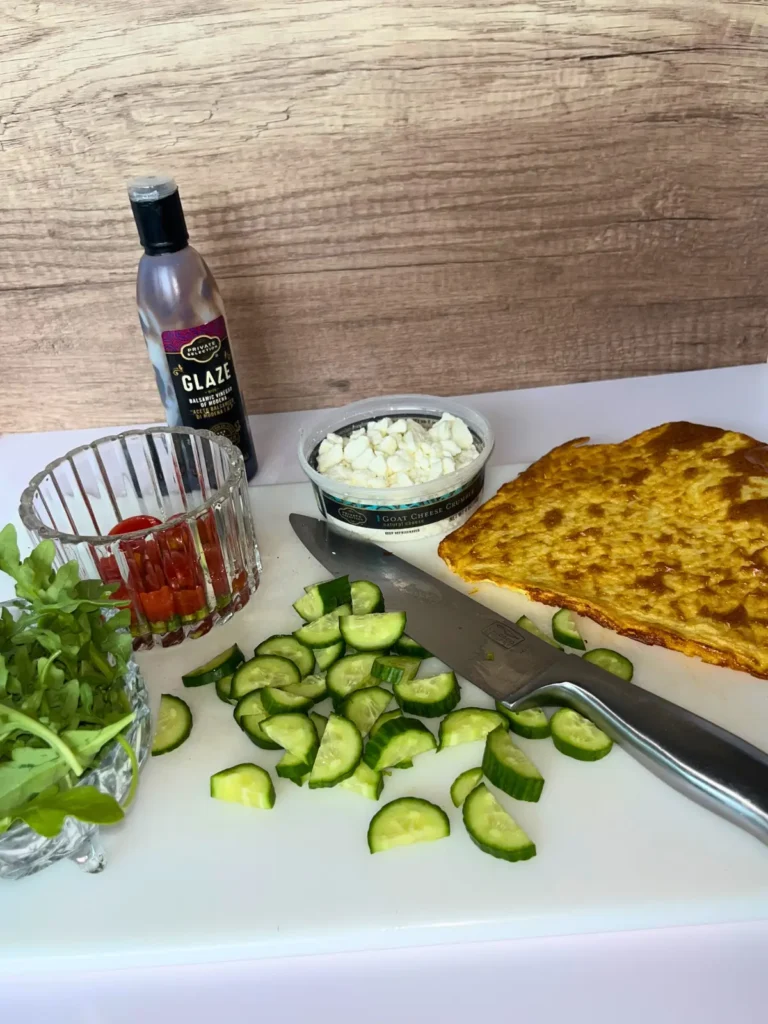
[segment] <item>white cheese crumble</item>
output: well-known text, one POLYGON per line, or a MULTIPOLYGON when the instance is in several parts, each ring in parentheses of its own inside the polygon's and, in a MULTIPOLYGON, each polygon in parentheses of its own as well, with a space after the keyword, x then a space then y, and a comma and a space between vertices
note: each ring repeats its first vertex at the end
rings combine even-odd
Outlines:
POLYGON ((428 430, 412 419, 382 419, 369 422, 365 428, 357 428, 347 439, 330 432, 318 447, 317 472, 330 478, 355 486, 373 488, 402 487, 425 483, 450 474, 474 461, 480 453, 465 422, 445 412, 428 430))

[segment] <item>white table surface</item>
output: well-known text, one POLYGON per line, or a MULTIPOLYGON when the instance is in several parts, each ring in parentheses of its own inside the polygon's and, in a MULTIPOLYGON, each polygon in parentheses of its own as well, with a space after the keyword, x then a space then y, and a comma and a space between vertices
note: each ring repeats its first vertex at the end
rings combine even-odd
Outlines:
MULTIPOLYGON (((54 1020, 59 1024, 207 1022, 217 1019, 230 1024, 257 1019, 309 1020, 339 1024, 365 1019, 368 1024, 437 1020, 457 1022, 486 1013, 507 1022, 514 1016, 531 1024, 600 1024, 620 1020, 625 1024, 679 1024, 729 1021, 748 1024, 765 1019, 765 964, 768 960, 768 921, 715 926, 432 947, 418 949, 122 971, 13 978, 0 972, 0 1011, 5 1019, 15 1010, 22 1020, 54 1020)), ((576 435, 614 441, 666 420, 685 419, 739 429, 761 438, 768 438, 768 366, 762 365, 473 396, 470 403, 489 417, 498 436, 493 462, 498 465, 532 461, 557 444, 576 435)), ((31 475, 64 451, 113 431, 97 429, 54 433, 0 436, 0 524, 15 520, 18 496, 31 475)), ((311 413, 285 413, 252 417, 254 439, 261 466, 257 485, 294 482, 302 478, 295 454, 298 427, 311 413)), ((73 906, 73 925, 87 928, 73 906)), ((147 927, 151 927, 153 908, 147 907, 147 927)))

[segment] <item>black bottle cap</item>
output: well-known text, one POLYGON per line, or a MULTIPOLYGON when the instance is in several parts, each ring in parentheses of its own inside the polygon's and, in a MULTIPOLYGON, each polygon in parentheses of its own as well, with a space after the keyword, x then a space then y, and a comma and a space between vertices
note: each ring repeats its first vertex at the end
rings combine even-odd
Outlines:
POLYGON ((175 181, 168 176, 148 176, 134 179, 128 185, 129 197, 141 244, 147 254, 154 255, 179 251, 187 246, 189 237, 179 194, 175 181))

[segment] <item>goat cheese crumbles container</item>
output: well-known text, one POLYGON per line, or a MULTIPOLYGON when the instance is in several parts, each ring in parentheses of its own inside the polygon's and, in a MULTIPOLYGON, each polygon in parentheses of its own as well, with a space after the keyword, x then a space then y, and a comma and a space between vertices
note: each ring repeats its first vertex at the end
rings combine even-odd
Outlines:
POLYGON ((408 540, 441 536, 460 526, 480 504, 486 466, 494 444, 492 429, 486 419, 472 409, 449 399, 420 395, 400 395, 358 402, 322 415, 299 436, 299 462, 312 483, 320 510, 336 528, 376 541, 408 540))

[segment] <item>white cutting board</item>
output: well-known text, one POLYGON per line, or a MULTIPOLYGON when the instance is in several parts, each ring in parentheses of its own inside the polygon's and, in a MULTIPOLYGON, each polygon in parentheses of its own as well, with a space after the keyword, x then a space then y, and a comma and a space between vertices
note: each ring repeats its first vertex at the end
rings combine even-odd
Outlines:
MULTIPOLYGON (((264 813, 212 801, 207 794, 212 772, 249 759, 271 768, 279 756, 251 746, 211 687, 184 691, 179 676, 236 640, 248 655, 263 637, 298 626, 291 602, 324 572, 294 537, 287 519, 289 511, 316 512, 309 485, 287 485, 251 490, 265 567, 261 586, 245 611, 207 637, 172 650, 140 656, 152 693, 177 692, 190 703, 196 724, 185 746, 146 765, 135 806, 125 823, 107 833, 108 867, 94 877, 65 862, 27 880, 0 883, 0 969, 106 968, 259 957, 742 920, 768 917, 768 849, 749 835, 690 802, 641 768, 620 748, 598 764, 580 763, 561 756, 548 741, 520 741, 547 779, 541 802, 529 805, 500 797, 537 843, 538 855, 531 861, 513 865, 487 857, 471 844, 447 791, 457 773, 481 762, 481 743, 418 757, 412 770, 396 772, 386 781, 383 801, 411 793, 438 802, 449 814, 453 835, 447 840, 371 857, 366 848, 366 828, 378 805, 339 789, 310 792, 278 779, 276 809, 264 813)), ((617 648, 634 661, 637 681, 768 748, 768 683, 630 641, 582 619, 587 643, 617 648)), ((475 596, 513 619, 524 611, 545 627, 552 611, 486 585, 475 596)), ((435 540, 397 546, 398 554, 457 584, 438 557, 435 540)), ((464 682, 462 703, 490 706, 490 699, 464 682)), ((488 493, 516 473, 518 466, 489 472, 488 493)))

